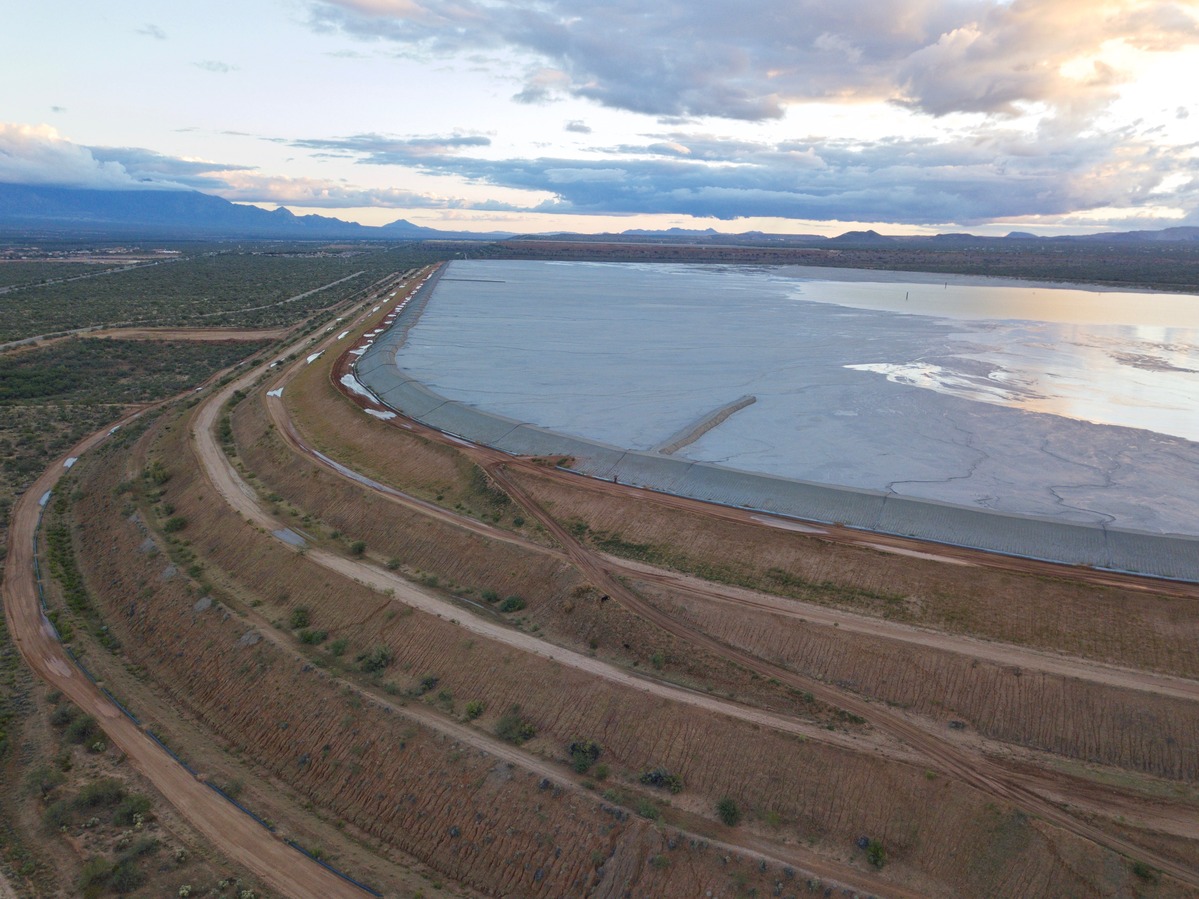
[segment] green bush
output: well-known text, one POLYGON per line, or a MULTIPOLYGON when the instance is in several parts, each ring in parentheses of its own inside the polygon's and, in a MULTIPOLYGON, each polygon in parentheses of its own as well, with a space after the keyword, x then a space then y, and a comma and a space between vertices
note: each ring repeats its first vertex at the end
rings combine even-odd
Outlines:
POLYGON ((340 638, 333 641, 329 646, 329 651, 333 656, 338 657, 342 656, 348 647, 348 639, 344 638, 340 638))
POLYGON ((484 702, 478 700, 468 701, 465 707, 465 714, 468 720, 474 720, 481 716, 485 708, 484 702))
POLYGON ((583 775, 602 754, 602 750, 599 744, 591 740, 575 740, 567 747, 573 768, 578 773, 583 775))
POLYGON ((650 820, 657 820, 661 814, 659 810, 652 800, 643 798, 638 801, 636 808, 637 815, 650 820))
POLYGON ((307 628, 310 623, 310 611, 306 606, 301 606, 294 609, 291 613, 289 621, 291 629, 307 628))
POLYGON ((519 705, 513 705, 499 720, 496 725, 496 733, 500 738, 512 743, 519 745, 532 738, 536 735, 536 727, 521 715, 521 709, 519 705))
POLYGON ((163 525, 163 531, 166 533, 172 533, 177 532, 185 528, 188 522, 185 517, 176 515, 168 518, 163 525))
POLYGON ((70 800, 63 799, 53 802, 43 813, 43 823, 47 829, 56 830, 69 823, 73 815, 73 806, 70 800))
POLYGON ((151 804, 148 797, 141 795, 133 794, 123 798, 113 813, 113 822, 118 825, 131 826, 135 824, 137 816, 142 816, 143 821, 149 812, 151 804))
POLYGON ((496 603, 499 599, 499 595, 494 589, 485 589, 480 593, 483 600, 489 603, 496 603))
POLYGON ((89 715, 74 717, 63 733, 69 742, 79 745, 90 745, 102 736, 102 731, 96 719, 89 715))
POLYGON ((877 868, 882 868, 886 862, 887 856, 884 848, 881 842, 875 838, 869 841, 866 850, 867 860, 877 868))
POLYGON ((76 808, 80 810, 91 810, 116 805, 127 796, 122 781, 111 778, 105 778, 93 782, 84 787, 80 792, 74 803, 76 808))
POLYGON ((59 770, 43 766, 33 769, 27 776, 26 782, 30 791, 39 794, 43 799, 65 782, 65 775, 59 770))
POLYGON ((1135 861, 1132 865, 1131 869, 1134 875, 1143 880, 1155 883, 1159 880, 1158 872, 1148 864, 1142 861, 1135 861))
POLYGON ((98 896, 107 891, 114 866, 103 857, 96 856, 88 860, 82 868, 79 879, 79 887, 81 895, 85 897, 93 897, 98 896))
POLYGON ((725 797, 718 801, 716 808, 717 814, 720 820, 726 825, 731 827, 737 825, 741 819, 741 813, 735 801, 729 797, 725 797))
POLYGON ((360 557, 364 555, 366 548, 366 543, 362 540, 356 540, 351 543, 349 549, 352 555, 360 557))
POLYGON ((359 670, 365 673, 378 673, 387 668, 394 660, 394 653, 390 648, 383 645, 378 645, 373 648, 357 655, 357 659, 359 670))
POLYGON ((641 783, 655 787, 669 790, 673 794, 679 794, 684 788, 684 782, 681 776, 672 773, 662 768, 644 771, 639 778, 641 783))
POLYGON ((323 642, 328 638, 328 632, 324 630, 316 630, 304 629, 299 632, 298 636, 301 643, 308 645, 318 645, 323 642))
POLYGON ((519 596, 514 595, 506 597, 498 607, 500 612, 507 613, 518 611, 526 607, 525 601, 519 596))

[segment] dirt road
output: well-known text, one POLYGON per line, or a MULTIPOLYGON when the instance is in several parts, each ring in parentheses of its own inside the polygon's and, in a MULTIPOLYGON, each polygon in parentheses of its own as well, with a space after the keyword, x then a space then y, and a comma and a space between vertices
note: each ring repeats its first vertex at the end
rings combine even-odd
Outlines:
POLYGON ((1199 701, 1199 681, 1096 662, 1076 657, 1045 652, 1013 644, 994 642, 972 637, 945 633, 902 623, 725 585, 715 585, 690 576, 661 570, 649 565, 602 555, 611 573, 661 584, 694 596, 753 609, 868 636, 879 637, 1020 668, 1024 671, 1037 672, 1192 701, 1199 701))
POLYGON ((325 899, 330 896, 357 899, 365 893, 294 850, 237 809, 189 773, 108 700, 70 661, 40 606, 34 568, 33 539, 39 520, 40 500, 66 472, 65 458, 79 457, 106 439, 111 430, 107 427, 80 442, 37 479, 15 505, 9 533, 6 572, 2 587, 5 613, 14 642, 32 671, 86 712, 96 718, 109 740, 129 759, 204 837, 212 842, 227 858, 249 871, 283 895, 300 899, 325 899))

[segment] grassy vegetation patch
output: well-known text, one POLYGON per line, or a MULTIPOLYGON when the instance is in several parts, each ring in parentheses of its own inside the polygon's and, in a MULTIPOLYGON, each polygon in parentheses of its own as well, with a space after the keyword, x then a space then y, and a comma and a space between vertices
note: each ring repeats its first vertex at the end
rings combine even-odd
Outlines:
POLYGON ((44 347, 0 355, 0 403, 49 401, 79 403, 144 403, 182 391, 265 346, 266 342, 231 342, 145 341, 73 338, 44 347))

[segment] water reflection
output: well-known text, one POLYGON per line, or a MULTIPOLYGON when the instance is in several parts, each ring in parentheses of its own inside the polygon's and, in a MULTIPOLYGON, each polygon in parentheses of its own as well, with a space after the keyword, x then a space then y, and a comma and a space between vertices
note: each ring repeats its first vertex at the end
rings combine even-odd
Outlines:
MULTIPOLYGON (((1040 291, 1044 303, 1019 295, 1020 288, 973 288, 952 286, 944 303, 918 301, 919 291, 906 303, 913 311, 954 306, 956 319, 968 318, 967 309, 986 310, 993 315, 988 322, 969 322, 935 358, 877 361, 847 365, 849 369, 879 373, 893 383, 924 388, 966 399, 1097 423, 1143 429, 1199 441, 1199 326, 1166 326, 1154 320, 1176 312, 1187 318, 1199 304, 1199 299, 1152 295, 1100 294, 1104 307, 1120 303, 1119 318, 1146 320, 1136 324, 1114 324, 1083 320, 1096 309, 1078 306, 1078 291, 1040 291), (1024 320, 1034 305, 1052 319, 1024 320)), ((839 284, 813 286, 810 295, 837 296, 836 304, 863 308, 859 303, 872 292, 839 284)), ((893 296, 896 285, 886 285, 890 291, 873 296, 893 296)))

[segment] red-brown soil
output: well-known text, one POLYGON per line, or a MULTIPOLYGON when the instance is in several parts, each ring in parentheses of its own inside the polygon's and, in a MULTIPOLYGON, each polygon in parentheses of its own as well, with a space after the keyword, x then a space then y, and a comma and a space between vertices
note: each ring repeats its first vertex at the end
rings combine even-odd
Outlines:
MULTIPOLYGON (((302 359, 252 389, 252 372, 181 417, 164 419, 131 456, 94 454, 80 463, 76 550, 90 588, 126 652, 181 709, 323 812, 345 821, 383 853, 401 852, 467 889, 491 895, 779 895, 813 890, 815 877, 884 895, 1194 895, 1199 886, 1199 804, 1193 794, 1196 734, 1195 589, 830 530, 817 536, 767 526, 752 516, 580 479, 539 463, 450 442, 410 421, 375 421, 330 386, 331 357, 309 366, 302 359), (578 739, 598 742, 607 780, 570 770, 567 746, 578 739), (213 433, 224 401, 238 386, 249 393, 231 414, 234 458, 226 458, 213 433), (493 734, 514 705, 536 733, 519 747, 493 734), (677 796, 641 785, 638 774, 658 767, 683 778, 677 796), (863 834, 883 842, 887 864, 875 870, 854 843, 863 834), (715 805, 733 796, 746 821, 731 829, 716 821, 715 805), (313 449, 389 486, 377 489, 332 470, 313 449), (385 647, 391 660, 375 675, 358 671, 358 656, 385 647), (526 608, 503 615, 492 601, 519 594, 526 608), (306 537, 302 550, 271 535, 285 526, 306 537), (169 475, 160 485, 139 476, 153 462, 169 475), (866 542, 931 557, 884 554, 866 542), (307 646, 300 627, 328 632, 307 646), (170 516, 184 520, 183 530, 161 531, 170 516), (283 383, 282 400, 263 394, 283 383)), ((263 857, 256 869, 269 881, 283 860, 263 857)), ((391 884, 383 861, 362 875, 391 884)))

